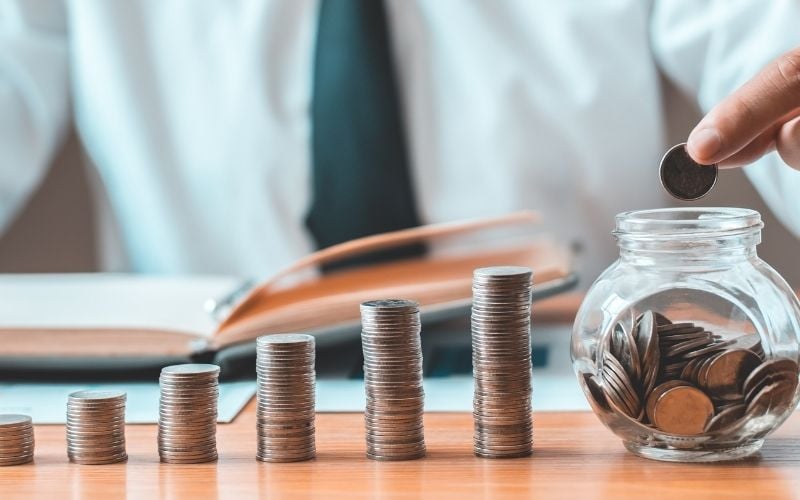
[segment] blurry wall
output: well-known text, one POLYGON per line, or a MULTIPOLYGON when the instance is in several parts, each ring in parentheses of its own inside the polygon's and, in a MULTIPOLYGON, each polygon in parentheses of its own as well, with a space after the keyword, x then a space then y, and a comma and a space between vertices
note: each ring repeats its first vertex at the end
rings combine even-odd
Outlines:
POLYGON ((94 242, 94 227, 91 197, 83 164, 82 151, 75 133, 70 133, 39 189, 0 240, 0 272, 72 272, 97 270, 97 259, 94 242))
MULTIPOLYGON (((0 240, 0 272, 61 272, 92 271, 98 268, 94 239, 92 204, 79 143, 75 135, 71 134, 55 160, 44 182, 6 234, 0 240)), ((774 217, 741 171, 723 171, 715 188, 709 196, 702 200, 703 205, 728 205, 754 208, 762 213, 765 223, 763 242, 759 249, 762 258, 774 266, 796 288, 800 288, 800 267, 797 263, 797 257, 800 253, 800 241, 788 232, 774 217)), ((696 109, 672 89, 666 88, 666 108, 670 124, 668 144, 682 142, 699 116, 696 109)), ((653 182, 659 182, 654 171, 653 182)))

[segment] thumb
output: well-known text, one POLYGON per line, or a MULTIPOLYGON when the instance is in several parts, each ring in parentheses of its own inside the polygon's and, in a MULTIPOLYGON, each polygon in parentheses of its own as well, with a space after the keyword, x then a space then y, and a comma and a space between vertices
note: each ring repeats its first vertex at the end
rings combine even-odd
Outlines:
POLYGON ((702 164, 718 163, 737 153, 771 126, 800 107, 800 49, 794 49, 769 64, 753 78, 722 101, 705 116, 690 134, 687 143, 687 151, 694 160, 702 164))

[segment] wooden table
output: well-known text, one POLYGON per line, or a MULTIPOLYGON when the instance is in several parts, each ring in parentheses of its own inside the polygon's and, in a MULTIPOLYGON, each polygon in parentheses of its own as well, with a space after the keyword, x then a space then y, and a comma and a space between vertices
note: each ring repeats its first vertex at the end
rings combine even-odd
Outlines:
POLYGON ((107 466, 81 466, 67 463, 63 426, 36 426, 37 446, 35 464, 0 469, 0 498, 131 498, 234 498, 238 500, 255 497, 362 497, 425 496, 433 498, 506 497, 612 498, 653 496, 684 497, 691 495, 757 498, 784 498, 800 496, 800 415, 796 415, 768 440, 759 457, 737 463, 701 465, 659 463, 638 458, 625 451, 618 439, 605 429, 592 413, 535 413, 535 453, 530 459, 488 460, 471 455, 472 423, 470 414, 427 414, 425 420, 428 458, 407 462, 373 462, 364 457, 363 419, 360 414, 319 414, 317 421, 318 458, 309 462, 289 464, 266 464, 255 461, 255 407, 252 401, 234 423, 218 426, 220 462, 200 465, 160 465, 156 449, 156 427, 152 425, 128 425, 127 430, 129 462, 107 466))

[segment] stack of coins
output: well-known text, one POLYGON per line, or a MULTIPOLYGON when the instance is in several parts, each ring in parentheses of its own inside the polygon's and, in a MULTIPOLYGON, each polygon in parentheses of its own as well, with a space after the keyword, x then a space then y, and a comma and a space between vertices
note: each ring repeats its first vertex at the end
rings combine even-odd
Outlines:
POLYGON ((0 466, 8 466, 24 464, 33 461, 34 447, 34 440, 32 420, 29 416, 16 414, 0 414, 0 466))
POLYGON ((419 308, 418 303, 408 300, 391 299, 371 301, 361 304, 362 330, 362 342, 366 399, 365 419, 366 431, 367 457, 376 460, 405 460, 421 458, 426 452, 423 427, 424 393, 422 381, 422 363, 419 308))
POLYGON ((312 459, 315 455, 315 341, 313 336, 300 334, 264 335, 257 339, 257 364, 258 386, 257 424, 258 444, 257 459, 266 462, 293 462, 312 459))
POLYGON ((125 444, 125 415, 126 393, 122 391, 102 390, 85 390, 72 393, 68 396, 66 432, 68 457, 71 462, 88 465, 100 465, 121 462, 127 460, 125 444))
POLYGON ((510 458, 527 456, 532 453, 533 433, 531 415, 531 348, 530 335, 532 271, 523 267, 491 267, 474 270, 473 279, 473 301, 471 321, 473 356, 474 394, 473 403, 474 425, 474 451, 477 456, 488 458, 510 458))
POLYGON ((772 414, 780 415, 790 407, 797 391, 800 368, 795 360, 783 358, 766 359, 758 335, 750 334, 727 340, 691 322, 674 323, 654 310, 639 315, 630 331, 621 323, 616 324, 607 340, 597 381, 592 374, 584 377, 593 406, 610 409, 618 414, 670 434, 692 436, 730 432, 751 418, 772 414))
POLYGON ((210 364, 183 364, 163 368, 160 377, 160 397, 158 431, 158 448, 161 461, 168 463, 203 463, 217 460, 216 433, 219 366, 210 364))

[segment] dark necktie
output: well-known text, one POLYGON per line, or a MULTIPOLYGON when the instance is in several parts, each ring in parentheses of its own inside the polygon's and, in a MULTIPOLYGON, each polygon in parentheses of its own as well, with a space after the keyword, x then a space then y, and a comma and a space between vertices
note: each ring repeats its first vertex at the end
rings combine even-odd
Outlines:
MULTIPOLYGON (((320 6, 314 66, 312 109, 313 202, 306 222, 320 249, 355 238, 420 225, 414 198, 384 5, 382 0, 322 0, 320 6)), ((335 266, 370 263, 420 254, 425 249, 419 245, 370 255, 335 266)))

